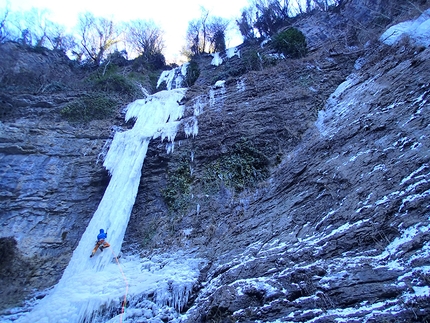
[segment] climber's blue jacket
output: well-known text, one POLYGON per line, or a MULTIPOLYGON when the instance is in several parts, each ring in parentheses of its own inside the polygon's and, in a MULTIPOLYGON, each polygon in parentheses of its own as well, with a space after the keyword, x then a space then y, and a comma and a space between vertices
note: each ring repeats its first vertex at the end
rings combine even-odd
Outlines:
POLYGON ((99 240, 103 240, 107 238, 107 233, 105 233, 103 229, 100 229, 100 233, 97 235, 97 239, 99 240))

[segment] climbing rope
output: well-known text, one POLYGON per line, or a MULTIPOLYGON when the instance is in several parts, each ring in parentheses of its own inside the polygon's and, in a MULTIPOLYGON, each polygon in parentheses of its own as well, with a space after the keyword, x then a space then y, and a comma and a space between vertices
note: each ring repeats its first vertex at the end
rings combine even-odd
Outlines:
POLYGON ((126 305, 128 290, 128 282, 124 273, 117 257, 114 253, 113 250, 113 248, 110 249, 115 259, 121 273, 123 278, 126 285, 126 290, 124 295, 124 299, 122 303, 122 307, 120 317, 120 323, 122 323, 122 317, 125 313, 126 305))

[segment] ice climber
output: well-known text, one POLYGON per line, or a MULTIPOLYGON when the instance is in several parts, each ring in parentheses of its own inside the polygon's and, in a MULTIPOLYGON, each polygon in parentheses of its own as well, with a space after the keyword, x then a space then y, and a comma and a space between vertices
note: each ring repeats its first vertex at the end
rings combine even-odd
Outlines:
POLYGON ((107 237, 107 232, 104 232, 104 229, 100 229, 100 233, 97 236, 97 241, 95 246, 90 257, 93 257, 99 247, 100 251, 103 251, 104 248, 106 248, 110 247, 110 244, 106 241, 105 240, 107 237))

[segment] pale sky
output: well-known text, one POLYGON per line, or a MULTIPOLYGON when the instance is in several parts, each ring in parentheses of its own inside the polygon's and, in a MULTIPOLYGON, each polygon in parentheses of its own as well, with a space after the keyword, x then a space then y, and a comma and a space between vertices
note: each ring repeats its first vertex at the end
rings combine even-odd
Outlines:
MULTIPOLYGON (((71 1, 51 0, 0 0, 0 10, 3 11, 8 5, 11 11, 27 11, 33 8, 48 9, 50 13, 49 18, 52 21, 68 27, 77 26, 78 14, 87 11, 91 12, 96 16, 104 17, 118 22, 137 19, 148 20, 152 20, 164 30, 165 34, 166 52, 165 50, 166 58, 174 53, 179 53, 180 48, 185 44, 185 35, 189 20, 200 18, 201 12, 201 6, 208 10, 211 16, 216 16, 231 19, 235 19, 241 16, 241 9, 248 6, 248 0, 128 0, 119 0, 115 1, 109 0, 75 0, 71 1)), ((243 41, 239 34, 233 40, 226 39, 226 43, 227 47, 235 46, 243 41)))

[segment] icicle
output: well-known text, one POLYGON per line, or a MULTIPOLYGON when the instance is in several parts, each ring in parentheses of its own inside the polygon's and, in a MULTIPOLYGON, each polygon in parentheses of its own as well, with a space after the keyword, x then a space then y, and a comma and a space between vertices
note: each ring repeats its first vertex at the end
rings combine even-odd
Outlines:
POLYGON ((211 107, 215 105, 215 91, 212 89, 210 89, 209 94, 209 99, 210 97, 209 102, 211 107))
POLYGON ((186 63, 181 66, 175 68, 168 71, 163 71, 157 82, 157 88, 165 81, 166 85, 167 90, 177 89, 182 87, 184 82, 187 70, 189 63, 186 63))
POLYGON ((166 144, 166 153, 168 154, 173 153, 174 149, 174 142, 169 142, 171 143, 166 144))
POLYGON ((189 137, 191 134, 194 138, 198 133, 198 122, 196 117, 194 116, 188 119, 189 120, 184 121, 184 130, 186 137, 189 137))
POLYGON ((201 114, 202 112, 203 114, 204 103, 202 102, 201 101, 200 97, 199 97, 193 107, 194 111, 194 116, 197 116, 201 114))
POLYGON ((243 79, 239 80, 238 79, 236 87, 239 92, 241 92, 245 91, 246 87, 245 88, 245 83, 243 79))
POLYGON ((112 141, 111 139, 107 139, 101 151, 98 155, 96 160, 96 164, 97 164, 101 161, 102 162, 104 162, 105 159, 110 146, 112 141))

